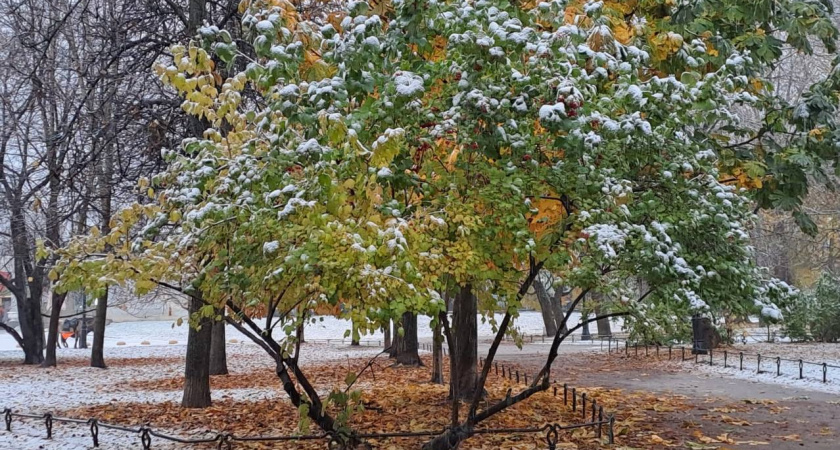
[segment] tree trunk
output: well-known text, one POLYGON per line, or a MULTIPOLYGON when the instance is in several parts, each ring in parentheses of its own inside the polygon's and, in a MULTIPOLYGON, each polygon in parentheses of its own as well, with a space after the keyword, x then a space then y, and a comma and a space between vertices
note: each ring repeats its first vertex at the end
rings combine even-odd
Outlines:
MULTIPOLYGON (((99 176, 99 194, 101 201, 101 230, 102 236, 107 236, 111 230, 110 222, 112 213, 114 160, 115 150, 110 146, 103 150, 102 168, 99 176)), ((107 306, 109 298, 109 290, 107 286, 104 294, 97 300, 96 313, 94 323, 94 333, 91 360, 91 367, 106 368, 104 357, 104 341, 107 312, 107 306)), ((112 133, 116 134, 113 128, 113 124, 109 124, 112 133)), ((110 251, 109 244, 105 251, 110 251)), ((109 104, 109 113, 111 108, 109 104)))
POLYGON ((568 330, 569 324, 563 322, 566 313, 563 308, 563 304, 562 300, 565 287, 561 286, 556 286, 551 305, 553 309, 557 328, 559 328, 560 334, 565 334, 568 330))
POLYGON ((226 323, 224 319, 225 309, 220 309, 217 313, 222 319, 214 321, 212 325, 210 359, 210 375, 228 375, 226 355, 226 333, 225 331, 226 323))
MULTIPOLYGON (((212 335, 212 321, 205 317, 198 321, 197 327, 190 326, 188 333, 187 349, 185 369, 185 380, 182 407, 189 408, 204 408, 211 405, 209 377, 210 354, 212 335)), ((204 304, 200 299, 190 298, 189 311, 192 322, 193 317, 204 304)))
POLYGON ((40 314, 40 302, 36 302, 30 297, 21 302, 18 298, 18 306, 19 322, 21 329, 21 334, 23 339, 24 363, 34 365, 43 363, 44 336, 43 335, 43 321, 40 314))
POLYGON ((401 342, 403 338, 399 332, 399 324, 394 322, 394 326, 392 334, 391 345, 388 350, 389 358, 395 358, 398 353, 398 348, 402 345, 401 342))
POLYGON ((107 368, 104 358, 104 340, 106 321, 108 297, 109 290, 106 286, 105 292, 97 301, 94 320, 93 341, 91 356, 91 367, 102 368, 107 368))
POLYGON ((455 351, 451 358, 457 361, 457 370, 452 373, 450 382, 454 384, 459 399, 473 399, 477 386, 477 301, 470 284, 463 285, 455 297, 453 315, 453 335, 455 351))
POLYGON ((87 320, 87 301, 86 296, 84 292, 81 293, 82 305, 82 321, 80 327, 80 332, 77 338, 78 342, 78 348, 83 349, 88 349, 87 339, 87 335, 89 331, 87 320))
POLYGON ((43 362, 44 337, 44 328, 41 313, 41 280, 29 282, 27 278, 32 274, 36 276, 31 259, 29 247, 31 241, 29 231, 26 227, 25 214, 22 207, 16 199, 12 199, 10 207, 11 214, 10 221, 10 227, 14 257, 13 264, 14 269, 13 278, 7 286, 12 292, 16 300, 18 311, 18 319, 21 331, 22 347, 24 354, 24 364, 39 364, 43 362))
POLYGON ((303 323, 302 323, 297 327, 296 332, 296 340, 301 344, 305 343, 305 328, 303 323))
POLYGON ((417 322, 417 315, 413 313, 407 312, 402 315, 401 325, 404 331, 402 338, 399 341, 396 351, 395 359, 397 364, 409 366, 422 366, 418 351, 417 322))
POLYGON ((58 340, 59 324, 61 309, 66 297, 66 293, 58 294, 54 291, 53 291, 51 303, 51 307, 48 331, 48 337, 46 347, 46 356, 42 364, 42 367, 56 367, 56 351, 58 340))
POLYGON ((444 383, 443 370, 443 353, 442 344, 443 338, 441 330, 442 325, 439 320, 435 326, 433 332, 433 344, 432 367, 431 383, 442 384, 444 383))
POLYGON ((359 346, 360 344, 359 335, 355 322, 352 322, 351 327, 352 325, 351 334, 351 346, 359 346))
POLYGON ((388 350, 391 345, 391 324, 390 319, 387 324, 383 328, 383 339, 384 337, 383 348, 388 350))
MULTIPOLYGON (((611 336, 611 329, 608 317, 596 320, 597 332, 598 338, 601 338, 611 336)), ((591 293, 589 299, 596 317, 601 315, 603 303, 605 299, 602 293, 591 293)))
POLYGON ((545 334, 547 336, 552 336, 556 335, 558 322, 555 316, 555 310, 552 304, 552 299, 542 282, 537 277, 533 283, 537 299, 538 299, 542 316, 544 322, 545 334))

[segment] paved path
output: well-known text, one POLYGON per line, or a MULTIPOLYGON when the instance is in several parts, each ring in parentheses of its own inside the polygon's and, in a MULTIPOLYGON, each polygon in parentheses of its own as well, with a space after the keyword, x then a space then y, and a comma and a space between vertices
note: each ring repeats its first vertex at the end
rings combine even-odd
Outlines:
MULTIPOLYGON (((686 396, 690 407, 687 411, 667 412, 649 411, 650 417, 668 428, 671 436, 694 442, 693 433, 698 429, 706 436, 718 436, 726 432, 737 441, 763 441, 771 444, 759 446, 724 444, 722 448, 747 448, 836 450, 840 448, 837 439, 840 434, 840 396, 789 386, 726 377, 715 373, 703 373, 691 371, 691 367, 665 361, 660 362, 650 359, 624 359, 619 356, 608 355, 592 347, 577 345, 561 345, 560 354, 552 368, 553 378, 566 381, 581 387, 598 387, 686 396), (713 410, 732 410, 727 416, 750 422, 747 426, 718 421, 722 414, 713 410), (799 435, 802 440, 789 440, 791 435, 799 435)), ((499 349, 497 360, 535 371, 542 366, 549 348, 548 344, 528 344, 521 350, 512 345, 504 345, 499 349)), ((478 354, 486 354, 488 344, 482 344, 478 354)), ((664 448, 651 444, 650 448, 664 448)))

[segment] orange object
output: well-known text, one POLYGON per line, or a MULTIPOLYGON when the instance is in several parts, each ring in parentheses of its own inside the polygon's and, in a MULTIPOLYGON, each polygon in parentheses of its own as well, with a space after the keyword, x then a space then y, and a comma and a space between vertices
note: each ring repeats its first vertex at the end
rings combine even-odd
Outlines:
POLYGON ((63 339, 65 340, 74 335, 74 333, 72 332, 62 332, 61 334, 63 339))

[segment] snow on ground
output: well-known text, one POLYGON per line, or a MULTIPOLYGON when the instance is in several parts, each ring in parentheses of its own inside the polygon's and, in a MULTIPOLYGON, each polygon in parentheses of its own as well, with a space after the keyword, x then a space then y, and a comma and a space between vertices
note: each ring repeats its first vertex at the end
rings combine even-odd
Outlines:
MULTIPOLYGON (((4 449, 27 450, 33 449, 44 450, 94 450, 116 450, 141 449, 140 436, 118 431, 99 429, 99 447, 94 447, 87 425, 63 424, 53 424, 53 439, 47 439, 43 420, 28 420, 24 421, 16 418, 12 424, 12 432, 6 432, 4 427, 0 433, 0 448, 4 449)), ((181 449, 185 447, 152 438, 152 449, 159 450, 181 449)))
MULTIPOLYGON (((187 326, 176 326, 174 321, 112 323, 106 329, 105 352, 106 362, 121 359, 105 370, 86 367, 90 350, 72 349, 73 339, 69 341, 71 348, 58 349, 59 366, 55 368, 24 367, 18 364, 24 355, 10 335, 0 332, 0 377, 8 381, 0 399, 0 409, 9 408, 16 412, 38 414, 81 406, 123 402, 155 403, 164 402, 181 402, 182 390, 144 391, 125 389, 125 383, 132 380, 164 380, 183 375, 183 366, 186 350, 187 326), (131 359, 157 358, 154 364, 131 364, 131 359)), ((381 352, 382 333, 362 337, 363 347, 350 347, 343 333, 350 328, 350 321, 326 316, 307 326, 305 333, 308 343, 301 357, 301 365, 353 358, 371 357, 381 352)), ((87 426, 55 423, 53 440, 47 440, 43 421, 14 418, 11 433, 0 430, 0 449, 32 449, 57 450, 93 448, 87 426)), ((272 362, 260 348, 229 325, 226 330, 228 341, 228 365, 231 373, 248 373, 255 368, 272 368, 272 362)), ((217 389, 212 391, 213 399, 258 400, 285 397, 278 383, 277 388, 217 389)), ((141 448, 139 436, 101 429, 100 449, 130 449, 141 448)), ((522 312, 514 324, 521 334, 539 336, 544 330, 540 312, 522 312)), ((432 336, 428 316, 418 318, 418 338, 428 341, 432 336)), ((480 318, 478 332, 480 337, 486 339, 495 334, 491 324, 480 318)), ((166 450, 183 447, 153 439, 153 448, 166 450)), ((578 323, 580 316, 576 313, 570 317, 570 323, 578 323)))
MULTIPOLYGON (((113 364, 106 370, 68 364, 74 360, 87 360, 89 353, 84 350, 62 350, 59 354, 59 366, 55 368, 22 367, 16 364, 20 357, 16 352, 0 352, 0 361, 4 360, 9 363, 0 367, 0 376, 10 381, 4 395, 0 399, 0 408, 10 408, 19 412, 38 414, 58 409, 65 409, 79 406, 123 402, 159 403, 168 401, 181 402, 181 390, 150 392, 124 389, 123 383, 133 380, 167 379, 183 375, 183 364, 186 346, 173 346, 145 346, 118 348, 106 348, 106 362, 115 358, 133 359, 146 358, 160 358, 155 364, 113 364)), ((379 348, 353 348, 346 346, 319 344, 308 344, 299 359, 302 365, 352 358, 370 357, 380 352, 379 348)), ((228 344, 228 366, 231 373, 247 373, 256 368, 273 368, 273 363, 260 347, 253 344, 228 344)), ((212 390, 212 398, 229 398, 239 400, 259 400, 285 396, 278 383, 277 388, 212 390)))
MULTIPOLYGON (((174 317, 172 321, 156 321, 113 323, 106 328, 105 347, 132 346, 146 345, 157 346, 185 345, 187 336, 187 325, 176 326, 174 317)), ((316 322, 307 324, 304 337, 309 341, 332 340, 342 340, 349 343, 350 339, 343 336, 351 326, 350 321, 329 316, 316 317, 316 322)), ((542 335, 544 330, 541 313, 532 311, 525 311, 515 320, 514 325, 522 335, 542 335)), ((429 325, 431 319, 427 316, 419 316, 418 321, 418 338, 423 339, 431 339, 432 331, 429 325)), ((5 333, 0 333, 0 351, 9 350, 19 350, 17 344, 11 336, 5 333)), ((479 318, 478 337, 490 337, 495 334, 489 321, 479 318)), ((228 339, 244 341, 249 339, 228 324, 226 331, 228 339)), ((383 336, 381 331, 362 337, 362 341, 381 342, 383 336)), ((573 313, 569 323, 576 324, 580 319, 579 313, 573 313)), ((500 322, 503 315, 498 314, 494 317, 500 322)), ((67 343, 72 347, 72 337, 67 343)), ((620 327, 619 321, 613 327, 620 327)))
MULTIPOLYGON (((89 358, 89 350, 60 349, 58 368, 25 367, 18 364, 22 355, 20 351, 0 351, 0 376, 7 381, 3 394, 0 398, 0 410, 7 408, 19 413, 38 414, 82 406, 124 402, 139 403, 181 402, 182 390, 145 391, 126 388, 125 383, 135 380, 164 380, 183 375, 186 348, 184 344, 160 346, 105 347, 106 362, 113 362, 107 370, 90 368, 84 364, 89 358), (140 359, 154 358, 151 364, 140 359)), ((57 450, 93 448, 88 428, 84 425, 54 424, 53 440, 47 440, 43 420, 13 418, 11 433, 0 431, 0 449, 34 449, 57 450)), ((351 347, 337 343, 330 344, 307 343, 300 359, 302 365, 354 358, 371 357, 381 352, 380 348, 351 347)), ((251 343, 228 344, 228 368, 232 374, 252 373, 255 368, 273 368, 273 363, 260 347, 251 343)), ((215 400, 225 399, 255 401, 282 398, 286 396, 278 382, 276 387, 228 389, 215 389, 210 393, 215 400)), ((139 435, 100 429, 100 449, 141 449, 139 435)), ((154 449, 171 449, 183 447, 153 438, 154 449)), ((183 435, 182 431, 173 434, 183 435)))
POLYGON ((812 343, 803 344, 783 343, 752 343, 727 349, 726 367, 724 367, 724 350, 713 351, 712 365, 709 365, 708 356, 700 355, 696 364, 693 360, 683 363, 690 370, 718 374, 724 376, 771 384, 787 385, 816 391, 840 394, 840 344, 812 343), (740 356, 740 352, 744 353, 742 367, 740 356), (803 362, 800 379, 800 358, 803 362), (823 371, 823 363, 825 363, 825 378, 823 371), (760 368, 758 355, 761 355, 760 368))

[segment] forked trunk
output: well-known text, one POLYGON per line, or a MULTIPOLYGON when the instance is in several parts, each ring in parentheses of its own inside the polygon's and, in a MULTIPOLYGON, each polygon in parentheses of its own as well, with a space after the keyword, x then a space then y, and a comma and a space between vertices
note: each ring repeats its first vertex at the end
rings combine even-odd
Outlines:
POLYGON ((555 311, 552 304, 552 299, 542 282, 538 279, 535 279, 533 283, 537 299, 538 299, 544 324, 545 334, 547 336, 554 336, 557 331, 557 320, 555 316, 555 311))

